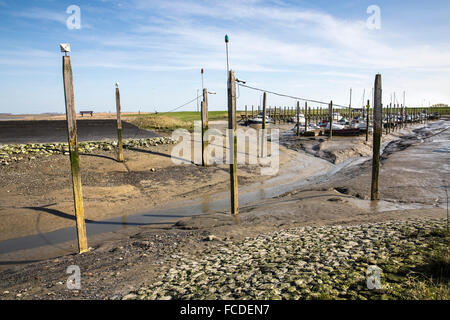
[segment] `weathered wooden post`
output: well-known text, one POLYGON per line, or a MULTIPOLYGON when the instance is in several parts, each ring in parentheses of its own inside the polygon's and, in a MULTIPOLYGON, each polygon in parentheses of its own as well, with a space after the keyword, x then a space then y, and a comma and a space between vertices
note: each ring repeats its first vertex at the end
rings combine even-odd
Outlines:
POLYGON ((264 148, 266 129, 266 92, 264 92, 263 95, 262 118, 263 116, 262 121, 261 140, 261 158, 264 158, 264 148))
POLYGON ((378 200, 378 185, 380 166, 380 156, 381 142, 382 120, 382 88, 381 75, 377 73, 375 80, 374 88, 374 92, 373 131, 373 152, 372 169, 371 192, 371 200, 378 200))
POLYGON ((392 105, 392 104, 388 105, 387 106, 387 133, 389 134, 391 130, 391 121, 390 112, 392 105))
POLYGON ((305 136, 306 136, 308 124, 308 109, 307 102, 305 102, 305 136))
POLYGON ((76 115, 73 86, 73 77, 70 56, 63 56, 63 75, 65 99, 68 134, 68 138, 70 157, 73 190, 77 232, 78 244, 79 252, 80 254, 88 251, 83 201, 80 168, 77 133, 76 115))
POLYGON ((402 126, 401 125, 402 129, 405 128, 406 118, 406 112, 405 107, 402 103, 401 109, 402 117, 402 122, 401 120, 402 126))
POLYGON ((300 136, 300 103, 301 102, 297 101, 297 133, 296 131, 297 136, 300 136))
POLYGON ((254 115, 254 107, 252 104, 252 113, 251 114, 253 119, 254 115))
POLYGON ((206 149, 207 149, 208 142, 206 138, 205 137, 205 133, 207 132, 208 128, 208 93, 206 88, 204 88, 203 91, 203 100, 201 104, 201 112, 202 134, 202 164, 203 166, 207 166, 208 162, 207 153, 206 149))
POLYGON ((396 130, 397 132, 400 128, 399 117, 400 108, 398 103, 397 102, 396 114, 396 118, 395 116, 396 122, 396 130))
POLYGON ((120 94, 119 87, 119 83, 116 83, 116 88, 115 92, 116 102, 117 122, 118 142, 118 161, 120 162, 124 162, 123 148, 122 133, 121 111, 120 94))
POLYGON ((370 102, 371 101, 367 100, 366 111, 367 109, 366 114, 367 112, 366 119, 366 142, 368 142, 369 125, 369 114, 370 106, 370 102))
POLYGON ((332 130, 333 120, 333 103, 334 102, 330 101, 329 108, 329 123, 330 127, 329 132, 329 139, 332 140, 332 132, 333 128, 332 130))
POLYGON ((236 125, 236 88, 234 71, 230 70, 228 78, 228 123, 230 146, 230 165, 231 207, 231 212, 234 216, 238 214, 238 190, 237 167, 237 148, 236 125))

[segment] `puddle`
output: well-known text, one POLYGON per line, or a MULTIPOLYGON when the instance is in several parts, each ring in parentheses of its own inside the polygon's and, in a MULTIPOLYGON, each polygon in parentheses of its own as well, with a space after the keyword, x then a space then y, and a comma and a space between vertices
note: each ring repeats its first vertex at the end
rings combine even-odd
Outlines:
MULTIPOLYGON (((308 184, 318 183, 326 180, 346 166, 359 163, 367 159, 350 159, 337 165, 333 165, 326 161, 310 155, 302 156, 293 151, 289 151, 294 155, 279 176, 271 177, 261 183, 259 182, 248 186, 244 186, 239 189, 239 206, 241 207, 247 204, 275 197, 308 184)), ((102 221, 86 222, 86 229, 88 237, 98 234, 115 231, 127 227, 163 224, 169 222, 174 222, 182 218, 213 212, 229 211, 230 206, 229 191, 203 197, 196 199, 177 202, 170 204, 163 208, 155 209, 148 212, 122 217, 118 217, 102 221)), ((76 248, 76 227, 69 227, 55 231, 16 239, 7 240, 0 243, 0 254, 21 250, 37 248, 46 245, 51 245, 55 246, 59 243, 73 241, 76 248)))
POLYGON ((432 205, 426 205, 418 203, 411 203, 409 204, 392 202, 388 201, 380 200, 375 201, 358 199, 356 198, 348 198, 347 200, 356 206, 361 209, 379 213, 392 211, 401 210, 427 209, 436 208, 432 205))

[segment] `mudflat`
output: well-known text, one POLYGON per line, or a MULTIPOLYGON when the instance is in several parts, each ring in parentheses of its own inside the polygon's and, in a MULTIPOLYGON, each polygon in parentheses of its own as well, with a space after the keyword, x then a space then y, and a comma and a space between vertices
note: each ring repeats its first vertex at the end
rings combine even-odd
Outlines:
MULTIPOLYGON (((67 122, 64 120, 16 120, 12 121, 0 121, 0 144, 17 144, 40 143, 67 142, 67 122)), ((78 141, 85 141, 117 140, 117 121, 112 119, 104 119, 82 120, 77 120, 78 141)), ((123 139, 131 139, 150 138, 159 136, 154 132, 139 128, 125 121, 122 122, 123 130, 123 139)))
MULTIPOLYGON (((448 121, 439 121, 402 130, 389 136, 383 136, 384 150, 380 180, 380 202, 367 201, 370 185, 370 157, 363 152, 355 158, 355 150, 366 150, 365 141, 361 138, 335 137, 324 146, 326 138, 318 137, 314 139, 293 137, 287 130, 281 141, 284 160, 280 162, 281 182, 272 177, 273 186, 293 182, 297 173, 305 183, 274 197, 241 205, 239 217, 232 217, 227 210, 213 211, 192 217, 176 218, 163 224, 124 228, 114 232, 99 234, 89 239, 92 252, 78 256, 72 242, 43 247, 38 250, 26 250, 0 255, 3 268, 1 289, 10 291, 2 298, 92 298, 105 299, 144 296, 153 297, 152 285, 171 274, 170 267, 184 265, 186 257, 202 265, 204 258, 221 251, 220 247, 245 244, 255 238, 298 227, 362 225, 369 229, 371 223, 386 223, 390 221, 438 221, 446 216, 446 198, 445 187, 448 183, 449 162, 448 144, 449 138, 448 121), (83 271, 83 290, 71 291, 61 284, 66 280, 65 268, 72 264, 80 265, 83 271), (339 154, 341 166, 333 164, 334 154, 339 154), (347 139, 357 139, 348 149, 347 139), (428 158, 426 163, 416 160, 424 155, 428 158), (289 180, 289 170, 294 170, 289 180), (324 177, 320 172, 329 172, 324 177), (142 293, 141 287, 148 288, 142 293)), ((151 165, 157 171, 143 174, 141 152, 134 155, 128 154, 130 169, 141 172, 134 176, 136 181, 151 180, 150 185, 156 185, 164 191, 162 195, 154 189, 142 189, 130 183, 130 172, 120 164, 111 162, 111 167, 102 167, 108 159, 92 157, 95 162, 83 167, 91 169, 91 178, 85 178, 87 188, 92 180, 92 189, 88 193, 87 207, 90 202, 89 197, 98 197, 91 204, 92 219, 103 219, 109 214, 101 213, 107 208, 122 214, 135 203, 135 208, 149 207, 166 199, 211 192, 209 196, 214 197, 215 192, 227 192, 228 177, 226 167, 207 167, 185 166, 177 169, 161 156, 152 159, 151 165), (121 199, 121 191, 116 194, 111 190, 128 184, 130 199, 121 199), (124 180, 109 180, 112 171, 117 176, 124 175, 124 180), (209 174, 214 176, 216 183, 210 186, 209 174), (104 197, 108 197, 110 206, 106 207, 104 197), (160 179, 151 175, 160 172, 160 179), (140 191, 132 193, 133 187, 140 191), (100 188, 95 184, 105 184, 100 188)), ((72 205, 69 185, 64 189, 58 189, 58 183, 39 194, 38 179, 35 188, 25 186, 31 185, 27 174, 20 178, 17 172, 26 168, 18 167, 16 173, 8 178, 7 172, 1 172, 3 178, 18 180, 0 193, 10 192, 7 200, 17 205, 26 198, 31 204, 54 190, 65 190, 56 207, 70 215, 72 205), (14 194, 27 191, 26 196, 14 194)), ((49 221, 39 226, 52 226, 57 219, 65 227, 74 221, 40 211, 22 208, 2 208, 0 212, 10 224, 1 226, 5 233, 13 225, 18 225, 28 216, 35 216, 14 231, 29 230, 23 234, 33 234, 35 221, 49 221)), ((258 192, 265 192, 265 188, 256 188, 255 184, 264 185, 266 178, 257 178, 256 171, 243 167, 239 172, 241 183, 258 192)), ((65 165, 61 164, 59 185, 68 175, 65 165)), ((171 146, 158 146, 160 153, 171 146)), ((250 247, 240 254, 251 254, 250 247)), ((164 292, 153 298, 164 298, 164 292)), ((46 202, 58 197, 53 194, 46 202)), ((57 161, 68 161, 63 156, 57 161)), ((173 292, 175 285, 167 290, 173 292)), ((28 172, 39 172, 42 168, 28 172)), ((6 169, 14 173, 14 168, 6 169)), ((386 232, 394 232, 387 227, 386 232)))

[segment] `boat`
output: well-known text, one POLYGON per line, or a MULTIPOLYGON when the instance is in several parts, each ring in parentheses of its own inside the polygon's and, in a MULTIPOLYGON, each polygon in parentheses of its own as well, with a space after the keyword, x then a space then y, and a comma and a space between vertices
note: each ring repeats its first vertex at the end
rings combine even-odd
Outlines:
MULTIPOLYGON (((252 118, 249 118, 247 121, 252 124, 262 124, 263 122, 263 116, 262 114, 258 114, 258 115, 252 118)), ((271 121, 271 120, 267 115, 266 117, 266 123, 270 123, 271 121)))

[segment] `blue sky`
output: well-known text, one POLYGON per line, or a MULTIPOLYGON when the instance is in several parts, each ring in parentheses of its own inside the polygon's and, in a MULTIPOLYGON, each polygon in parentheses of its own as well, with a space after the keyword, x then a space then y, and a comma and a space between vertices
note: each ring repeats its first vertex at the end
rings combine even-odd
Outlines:
MULTIPOLYGON (((92 109, 97 112, 114 110, 114 82, 120 82, 123 111, 168 111, 194 98, 201 87, 200 69, 205 68, 205 87, 218 93, 209 97, 210 108, 214 110, 226 110, 226 63, 224 35, 230 36, 230 65, 238 77, 246 80, 249 85, 297 96, 349 105, 349 88, 353 89, 353 106, 361 105, 365 89, 365 100, 370 99, 375 73, 381 73, 383 78, 383 101, 388 104, 394 91, 401 104, 405 90, 407 104, 416 106, 438 103, 450 103, 450 1, 366 1, 362 0, 344 1, 232 1, 193 1, 96 0, 90 1, 62 0, 0 0, 0 113, 21 113, 64 112, 64 101, 59 43, 70 42, 75 86, 75 99, 77 110, 92 109), (65 11, 72 4, 81 8, 81 29, 68 30, 66 22, 69 16, 65 11), (366 11, 370 5, 378 5, 381 11, 381 29, 368 29, 366 22, 370 15, 366 11)), ((260 102, 261 93, 241 88, 237 107, 256 105, 260 102)), ((269 95, 268 105, 294 106, 296 101, 269 95)), ((196 110, 195 102, 180 110, 196 110)))

